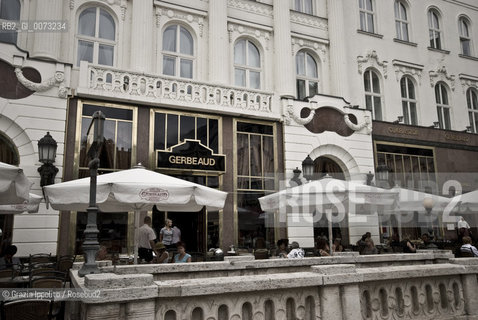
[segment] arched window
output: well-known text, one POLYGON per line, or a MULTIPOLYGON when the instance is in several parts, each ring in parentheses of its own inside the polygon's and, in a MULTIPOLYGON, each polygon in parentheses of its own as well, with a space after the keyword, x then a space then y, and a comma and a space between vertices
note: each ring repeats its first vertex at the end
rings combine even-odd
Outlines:
POLYGON ((297 78, 296 82, 297 90, 297 97, 301 100, 308 96, 312 96, 318 93, 318 71, 317 64, 315 60, 310 54, 305 51, 299 51, 296 56, 296 72, 297 78))
POLYGON ((382 109, 380 84, 380 80, 378 74, 369 68, 364 74, 364 85, 365 93, 366 109, 371 111, 373 116, 373 120, 382 120, 382 109))
POLYGON ((461 49, 461 52, 463 55, 470 56, 472 55, 471 45, 470 26, 470 25, 467 19, 463 17, 462 16, 459 20, 459 33, 461 49))
POLYGON ((394 6, 395 17, 396 35, 397 39, 405 41, 409 41, 409 36, 408 25, 409 23, 407 15, 407 11, 405 3, 402 1, 400 1, 396 0, 394 6))
MULTIPOLYGON (((20 15, 21 5, 19 0, 0 0, 0 23, 11 21, 20 21, 20 15)), ((17 32, 15 31, 9 32, 3 30, 0 34, 0 42, 3 42, 16 44, 17 40, 17 32)))
POLYGON ((449 104, 448 93, 445 83, 438 83, 435 87, 435 94, 439 124, 440 129, 451 129, 450 106, 449 104))
POLYGON ((78 31, 77 36, 78 40, 77 59, 77 64, 79 67, 80 61, 87 61, 91 63, 103 65, 113 66, 115 58, 116 36, 116 26, 113 18, 105 9, 98 7, 91 7, 85 9, 80 13, 78 23, 78 31))
POLYGON ((313 14, 312 4, 312 0, 294 0, 294 9, 297 11, 302 12, 308 14, 313 14))
POLYGON ((163 35, 162 49, 163 51, 163 75, 177 76, 192 79, 193 75, 194 47, 194 41, 190 32, 182 26, 178 25, 171 25, 164 30, 163 35))
POLYGON ((438 49, 442 49, 441 33, 440 24, 440 18, 439 14, 436 10, 432 9, 431 8, 428 12, 429 37, 430 41, 430 47, 433 48, 438 49))
POLYGON ((466 93, 468 110, 470 125, 472 129, 472 132, 477 133, 478 133, 478 93, 476 89, 469 88, 466 93))
POLYGON ((402 102, 402 106, 404 119, 404 124, 418 125, 417 116, 417 102, 416 98, 415 89, 413 82, 409 77, 403 77, 400 82, 402 102))
POLYGON ((235 85, 245 87, 256 89, 260 89, 261 83, 261 67, 260 54, 258 49, 250 40, 242 39, 237 41, 234 47, 234 67, 235 85))
POLYGON ((372 33, 375 33, 374 20, 375 20, 374 13, 373 0, 359 0, 360 23, 360 28, 363 32, 364 31, 372 33))

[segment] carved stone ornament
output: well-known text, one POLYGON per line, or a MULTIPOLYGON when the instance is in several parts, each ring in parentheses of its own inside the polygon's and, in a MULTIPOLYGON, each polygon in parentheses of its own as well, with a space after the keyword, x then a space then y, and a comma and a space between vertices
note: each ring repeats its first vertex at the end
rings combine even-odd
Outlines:
POLYGON ((397 81, 400 81, 403 76, 406 75, 410 76, 416 79, 419 84, 421 84, 422 73, 422 69, 413 67, 411 66, 402 64, 394 63, 395 72, 397 81))
POLYGON ((357 131, 359 131, 365 128, 366 128, 366 132, 369 136, 371 134, 372 130, 372 123, 369 116, 365 116, 365 121, 360 124, 354 124, 354 123, 350 121, 349 116, 350 115, 346 114, 344 116, 344 121, 347 126, 352 130, 357 131))
POLYGON ((474 79, 463 76, 460 76, 460 81, 462 86, 463 92, 465 94, 468 89, 469 88, 473 88, 478 89, 478 78, 474 79))
POLYGON ((229 7, 249 12, 269 17, 272 17, 273 13, 272 7, 258 2, 247 0, 228 0, 228 8, 229 7))
POLYGON ((70 10, 73 10, 75 6, 75 0, 70 0, 69 3, 70 10))
POLYGON ((375 50, 370 50, 365 57, 363 56, 358 56, 357 58, 358 66, 358 70, 359 74, 362 74, 365 69, 369 67, 374 67, 382 71, 383 75, 385 79, 388 77, 388 61, 380 61, 377 54, 375 50))
POLYGON ((292 50, 292 56, 296 56, 297 52, 304 48, 309 49, 315 52, 320 58, 321 62, 325 62, 326 61, 327 53, 327 47, 325 44, 314 41, 303 39, 293 37, 291 40, 292 50))
POLYGON ((291 21, 292 22, 303 25, 326 31, 328 30, 328 24, 326 19, 319 17, 295 11, 291 11, 290 17, 291 21))
MULTIPOLYGON (((39 92, 43 92, 48 90, 59 84, 63 83, 64 79, 64 73, 59 71, 55 72, 55 75, 47 80, 40 83, 36 83, 29 80, 24 76, 20 68, 16 66, 15 73, 19 82, 28 89, 32 91, 39 92)), ((58 96, 62 98, 66 98, 68 91, 66 87, 60 85, 59 88, 58 96)))
POLYGON ((127 1, 125 0, 121 0, 120 4, 121 12, 121 18, 123 22, 125 19, 126 12, 127 6, 127 1))
POLYGON ((229 23, 228 26, 229 42, 232 43, 235 38, 240 35, 248 35, 261 42, 267 51, 269 48, 270 32, 238 24, 229 23), (236 34, 236 37, 233 35, 236 34))
POLYGON ((301 125, 306 125, 311 122, 315 115, 315 110, 311 109, 310 115, 305 118, 301 118, 299 114, 296 111, 293 104, 289 104, 287 107, 286 119, 286 123, 290 125, 290 119, 292 119, 297 123, 301 125))
POLYGON ((429 71, 430 83, 431 87, 435 86, 437 82, 442 81, 450 85, 450 86, 453 92, 455 89, 455 75, 448 75, 447 71, 445 66, 441 66, 443 67, 439 67, 436 71, 429 71))
POLYGON ((176 10, 173 10, 169 8, 160 7, 156 7, 155 13, 156 17, 156 23, 158 27, 160 23, 160 19, 163 15, 169 19, 175 19, 180 20, 190 25, 192 24, 196 24, 198 33, 201 38, 204 32, 204 17, 200 15, 188 13, 176 10))

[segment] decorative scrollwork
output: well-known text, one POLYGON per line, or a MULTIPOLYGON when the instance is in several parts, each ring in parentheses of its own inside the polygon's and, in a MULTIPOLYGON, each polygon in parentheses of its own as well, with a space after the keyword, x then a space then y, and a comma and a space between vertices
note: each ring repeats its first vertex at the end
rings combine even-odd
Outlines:
POLYGON ((357 131, 364 129, 362 128, 366 128, 366 130, 367 134, 371 134, 372 130, 372 124, 369 116, 365 116, 365 120, 363 123, 359 124, 355 124, 351 122, 348 115, 346 113, 344 116, 344 121, 347 126, 352 130, 357 131))
POLYGON ((296 114, 296 112, 293 105, 289 105, 287 108, 287 114, 297 123, 301 125, 306 125, 311 122, 315 115, 315 110, 311 110, 311 111, 308 117, 304 118, 300 117, 300 115, 296 114))
MULTIPOLYGON (((47 80, 40 83, 36 83, 29 80, 23 75, 23 73, 19 67, 15 68, 15 73, 19 82, 31 91, 40 92, 46 91, 52 88, 56 85, 62 83, 64 80, 64 73, 59 71, 56 72, 55 75, 47 80)), ((59 94, 64 95, 66 88, 63 88, 59 94)))

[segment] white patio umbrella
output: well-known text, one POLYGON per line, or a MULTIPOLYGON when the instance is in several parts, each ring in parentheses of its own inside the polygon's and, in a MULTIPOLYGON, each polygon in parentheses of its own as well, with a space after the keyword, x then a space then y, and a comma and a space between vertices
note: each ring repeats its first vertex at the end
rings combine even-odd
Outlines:
POLYGON ((0 205, 0 214, 18 214, 26 212, 29 213, 37 213, 39 209, 39 204, 41 203, 42 197, 31 193, 29 195, 29 199, 20 204, 8 204, 0 205))
POLYGON ((424 211, 426 206, 432 210, 430 211, 443 211, 451 199, 449 198, 432 194, 399 187, 395 187, 390 190, 395 191, 398 195, 397 206, 393 209, 396 211, 424 211))
POLYGON ((457 195, 451 199, 452 203, 457 205, 462 208, 468 208, 473 211, 478 211, 478 190, 476 190, 463 194, 457 195))
POLYGON ((20 204, 29 199, 29 193, 32 183, 24 174, 22 169, 18 167, 1 162, 0 163, 0 205, 20 204))
MULTIPOLYGON (((177 178, 162 174, 140 167, 97 176, 97 206, 101 212, 114 212, 135 211, 135 263, 137 258, 138 244, 137 238, 139 221, 139 211, 152 210, 154 204, 160 211, 198 211, 205 207, 210 210, 219 210, 223 208, 228 193, 177 178)), ((55 210, 86 211, 89 203, 90 178, 84 178, 43 187, 48 201, 55 210)))

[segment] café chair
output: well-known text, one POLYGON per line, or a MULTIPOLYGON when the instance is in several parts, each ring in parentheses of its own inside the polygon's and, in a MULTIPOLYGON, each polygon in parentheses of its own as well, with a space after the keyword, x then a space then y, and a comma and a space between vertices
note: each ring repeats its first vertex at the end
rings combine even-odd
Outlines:
POLYGON ((30 283, 30 287, 33 288, 60 288, 58 289, 64 288, 64 279, 60 278, 52 277, 39 277, 37 278, 33 278, 30 283))
POLYGON ((3 302, 0 309, 1 319, 6 320, 47 320, 54 319, 52 313, 52 303, 48 300, 15 300, 13 301, 3 302))
POLYGON ((51 253, 48 254, 44 253, 40 253, 38 254, 34 254, 29 256, 29 264, 40 263, 47 263, 52 262, 52 258, 51 253))

